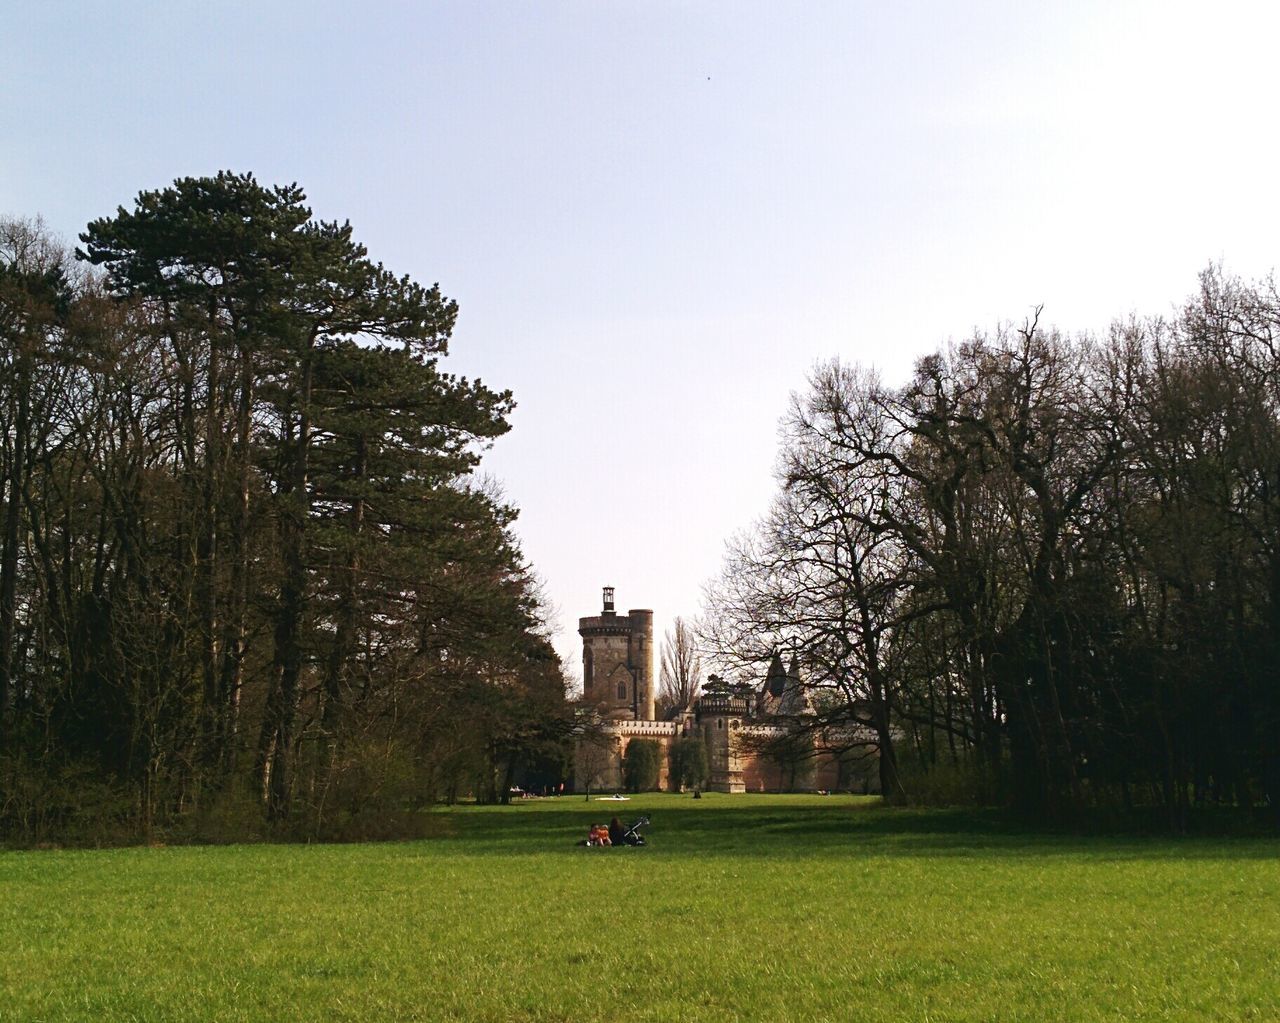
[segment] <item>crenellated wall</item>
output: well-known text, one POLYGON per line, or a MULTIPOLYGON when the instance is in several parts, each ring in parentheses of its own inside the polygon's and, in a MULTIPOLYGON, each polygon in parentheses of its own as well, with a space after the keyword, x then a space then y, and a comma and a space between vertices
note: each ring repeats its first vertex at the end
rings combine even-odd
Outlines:
POLYGON ((707 743, 710 774, 706 790, 724 792, 848 791, 877 792, 878 784, 874 757, 841 754, 854 742, 874 739, 867 729, 838 729, 820 736, 816 756, 798 763, 780 762, 751 748, 787 733, 785 725, 749 722, 735 716, 710 714, 695 722, 614 720, 604 724, 599 741, 578 744, 575 768, 575 790, 584 792, 588 781, 583 771, 590 770, 592 790, 619 790, 623 789, 622 763, 628 744, 636 738, 655 739, 662 749, 658 788, 669 789, 669 752, 675 740, 687 734, 699 735, 707 743))

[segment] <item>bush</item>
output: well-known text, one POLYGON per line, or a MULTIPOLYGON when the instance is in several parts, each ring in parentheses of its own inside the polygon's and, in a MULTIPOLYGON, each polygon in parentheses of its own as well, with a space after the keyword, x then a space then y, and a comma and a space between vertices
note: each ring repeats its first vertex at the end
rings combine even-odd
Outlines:
POLYGON ((661 752, 659 744, 655 740, 645 739, 634 739, 627 746, 623 763, 623 775, 627 789, 632 792, 648 791, 656 788, 659 776, 661 752))
POLYGON ((430 819, 423 805, 423 793, 427 786, 424 769, 410 747, 386 739, 371 737, 346 743, 330 774, 327 785, 310 800, 298 800, 300 836, 326 842, 356 842, 422 838, 429 832, 430 819))
POLYGON ((196 843, 221 845, 262 841, 272 837, 270 827, 264 817, 258 779, 246 775, 232 777, 222 789, 204 799, 198 812, 188 823, 189 833, 172 835, 173 840, 188 840, 196 843))
POLYGON ((911 755, 899 759, 899 775, 904 790, 911 805, 936 807, 988 805, 998 801, 999 783, 987 766, 975 759, 953 763, 943 760, 927 765, 911 755))
POLYGON ((669 785, 672 791, 680 791, 687 788, 692 789, 700 788, 705 782, 708 775, 708 761, 706 747, 701 738, 691 736, 679 739, 672 745, 670 755, 670 770, 669 785))
POLYGON ((119 780, 106 776, 92 763, 52 758, 32 758, 16 755, 0 757, 0 843, 17 846, 48 845, 109 846, 127 844, 151 837, 141 822, 137 800, 119 780))

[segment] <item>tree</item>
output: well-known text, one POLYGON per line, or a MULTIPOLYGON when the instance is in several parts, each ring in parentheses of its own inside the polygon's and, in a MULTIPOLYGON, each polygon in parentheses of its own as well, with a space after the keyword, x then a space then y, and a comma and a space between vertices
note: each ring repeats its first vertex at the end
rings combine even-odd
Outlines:
POLYGON ((614 770, 618 760, 615 748, 615 738, 600 727, 598 722, 593 721, 580 726, 576 734, 576 742, 574 748, 574 771, 576 784, 581 786, 585 800, 589 800, 592 787, 599 787, 614 770))
POLYGON ((67 254, 51 239, 40 221, 0 220, 0 399, 3 403, 3 444, 0 448, 5 485, 3 523, 0 527, 0 749, 7 747, 11 708, 15 695, 17 597, 23 539, 24 503, 36 463, 49 439, 50 427, 47 387, 52 367, 39 365, 57 350, 56 336, 64 331, 75 298, 67 254))
POLYGON ((623 778, 628 790, 635 793, 653 790, 657 786, 661 763, 661 748, 655 740, 645 739, 633 739, 628 743, 623 760, 623 778))
POLYGON ((789 766, 779 785, 794 788, 799 763, 812 760, 816 731, 825 733, 824 747, 841 734, 858 744, 865 725, 875 731, 883 798, 896 803, 905 797, 898 775, 895 734, 891 720, 893 663, 897 633, 906 609, 902 597, 907 587, 908 560, 893 536, 875 527, 869 516, 885 494, 882 479, 849 469, 841 435, 847 423, 872 413, 870 402, 878 381, 837 362, 817 369, 806 394, 795 396, 783 426, 783 445, 778 462, 779 491, 768 514, 753 532, 732 542, 724 573, 709 593, 715 626, 710 635, 719 656, 753 664, 784 646, 802 654, 810 668, 808 686, 826 694, 820 715, 790 723, 786 736, 762 746, 761 753, 789 766))
POLYGON ((894 538, 918 568, 915 594, 937 593, 958 618, 961 642, 969 647, 967 682, 989 755, 997 756, 998 740, 987 739, 1000 715, 1006 725, 1017 801, 1025 808, 1059 802, 1079 806, 1082 800, 1074 738, 1066 722, 1070 700, 1061 673, 1074 656, 1055 642, 1070 635, 1060 615, 1068 545, 1085 535, 1073 521, 1089 514, 1087 502, 1119 450, 1107 423, 1092 415, 1079 382, 1088 377, 1090 346, 1070 343, 1032 321, 1016 332, 978 339, 943 355, 920 360, 914 381, 899 394, 874 393, 869 412, 832 416, 830 438, 840 453, 841 476, 868 479, 887 498, 866 504, 859 518, 878 536, 894 538))
POLYGON ((702 671, 701 658, 696 648, 696 642, 693 630, 683 617, 677 616, 673 621, 672 628, 665 633, 660 658, 660 689, 658 702, 661 713, 671 710, 685 710, 691 707, 698 693, 702 671))
MULTIPOLYGON (((301 293, 317 260, 300 251, 332 230, 309 230, 311 214, 297 185, 264 189, 251 176, 222 173, 213 178, 183 178, 168 189, 139 193, 133 212, 120 207, 115 217, 95 220, 81 236, 80 258, 106 268, 108 284, 117 297, 139 302, 148 310, 151 329, 172 367, 172 399, 177 427, 175 450, 181 483, 182 540, 193 567, 191 595, 199 617, 201 709, 198 742, 200 762, 207 767, 228 756, 230 737, 236 734, 245 642, 249 553, 245 545, 251 475, 251 425, 257 393, 270 363, 278 363, 292 345, 313 344, 320 325, 290 314, 308 305, 301 293), (225 588, 219 584, 224 561, 230 573, 225 588)), ((285 600, 281 612, 288 617, 293 603, 285 600)), ((284 544, 292 552, 291 533, 284 544)))
POLYGON ((314 656, 310 634, 311 588, 324 583, 338 591, 335 637, 325 661, 326 722, 331 726, 342 704, 342 679, 354 642, 360 543, 367 527, 395 536, 407 523, 366 523, 367 497, 392 478, 414 493, 378 506, 407 508, 475 464, 468 443, 505 432, 509 397, 438 375, 431 359, 445 352, 456 313, 455 303, 370 261, 348 225, 313 220, 297 186, 263 188, 249 175, 219 174, 216 178, 180 179, 172 188, 140 194, 135 211, 96 221, 82 235, 84 258, 105 267, 115 292, 155 303, 158 328, 170 346, 181 375, 178 401, 181 462, 188 485, 196 600, 200 621, 203 704, 200 745, 207 765, 224 759, 226 737, 235 732, 244 626, 247 553, 223 523, 244 525, 251 457, 265 478, 278 562, 271 628, 273 654, 256 758, 264 797, 274 820, 289 817, 305 673, 314 656), (314 543, 338 500, 347 495, 343 561, 322 580, 316 573, 314 543), (223 586, 220 568, 224 531, 233 537, 230 586, 223 586), (317 478, 330 455, 344 460, 329 477, 337 487, 318 493, 317 478), (231 474, 222 437, 237 437, 231 474), (230 361, 240 370, 228 384, 222 369, 230 361), (233 618, 225 631, 219 621, 224 606, 233 618))
POLYGON ((1259 792, 1280 792, 1280 701, 1275 700, 1280 597, 1275 538, 1280 485, 1279 299, 1272 282, 1249 285, 1211 269, 1177 320, 1116 323, 1106 338, 1069 337, 1032 319, 928 354, 900 388, 838 363, 819 368, 784 423, 778 496, 758 528, 734 541, 722 576, 711 586, 708 643, 717 658, 748 669, 782 646, 802 652, 823 697, 810 733, 839 718, 864 721, 879 732, 883 786, 892 792, 892 759, 907 758, 914 773, 953 769, 973 783, 973 798, 1005 800, 1025 812, 1066 820, 1094 805, 1159 805, 1173 830, 1185 830, 1192 803, 1212 799, 1249 806, 1259 792))
POLYGON ((315 221, 298 187, 265 188, 248 175, 222 174, 140 194, 134 207, 88 225, 78 256, 103 270, 74 267, 27 224, 0 230, 0 729, 5 765, 41 782, 21 820, 71 818, 54 804, 59 777, 102 777, 105 813, 125 827, 197 827, 226 800, 229 781, 249 781, 248 754, 258 738, 252 772, 269 821, 285 834, 388 834, 383 826, 439 793, 498 798, 527 764, 555 764, 569 734, 563 674, 547 639, 539 587, 510 529, 516 513, 494 486, 472 477, 485 446, 508 429, 511 395, 440 371, 457 307, 450 301, 371 262, 347 225, 315 221))
POLYGON ((685 789, 700 789, 705 783, 709 773, 708 759, 706 745, 702 738, 694 736, 684 736, 672 743, 669 756, 669 785, 672 791, 681 791, 685 789))

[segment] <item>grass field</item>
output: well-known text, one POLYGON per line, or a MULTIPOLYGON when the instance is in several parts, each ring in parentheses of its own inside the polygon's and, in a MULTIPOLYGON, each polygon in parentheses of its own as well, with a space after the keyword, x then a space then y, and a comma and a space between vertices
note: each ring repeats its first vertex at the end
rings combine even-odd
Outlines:
POLYGON ((1280 1020, 1280 845, 1266 839, 1114 839, 1034 835, 976 813, 883 810, 851 797, 711 797, 648 796, 617 804, 548 799, 506 808, 458 808, 433 815, 439 837, 424 842, 344 846, 259 846, 2 853, 0 860, 0 1020, 661 1020, 1280 1020), (592 819, 606 819, 615 809, 654 816, 648 849, 590 850, 573 846, 592 819))

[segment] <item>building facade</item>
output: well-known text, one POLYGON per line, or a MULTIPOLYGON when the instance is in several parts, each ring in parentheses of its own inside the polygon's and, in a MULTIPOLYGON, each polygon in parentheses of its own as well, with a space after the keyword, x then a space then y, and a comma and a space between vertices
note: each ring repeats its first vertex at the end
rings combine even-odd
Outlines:
POLYGON ((601 615, 579 618, 579 633, 583 641, 583 714, 597 723, 575 747, 575 785, 578 790, 623 788, 622 764, 628 744, 637 739, 654 740, 662 750, 659 788, 669 788, 668 757, 674 741, 696 735, 706 744, 709 773, 707 790, 722 792, 824 790, 875 791, 878 780, 873 757, 866 752, 875 746, 871 730, 844 727, 836 730, 805 727, 814 712, 794 655, 787 670, 776 652, 760 685, 730 684, 710 675, 702 694, 687 708, 674 708, 662 721, 656 718, 653 611, 645 609, 616 614, 613 587, 605 587, 601 615))

